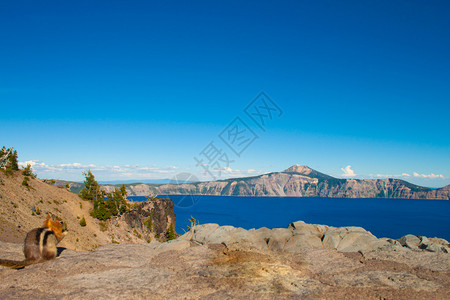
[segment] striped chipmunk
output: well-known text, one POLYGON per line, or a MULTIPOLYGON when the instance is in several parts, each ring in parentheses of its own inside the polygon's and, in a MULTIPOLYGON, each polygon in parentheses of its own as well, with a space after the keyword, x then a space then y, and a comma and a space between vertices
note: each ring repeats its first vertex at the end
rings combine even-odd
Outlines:
POLYGON ((0 265, 15 269, 20 269, 26 266, 50 260, 55 259, 57 254, 57 249, 56 245, 64 238, 67 233, 66 225, 58 218, 54 215, 48 214, 47 218, 41 228, 36 228, 30 231, 26 236, 24 243, 24 250, 25 259, 21 261, 17 261, 4 259, 0 259, 0 265))

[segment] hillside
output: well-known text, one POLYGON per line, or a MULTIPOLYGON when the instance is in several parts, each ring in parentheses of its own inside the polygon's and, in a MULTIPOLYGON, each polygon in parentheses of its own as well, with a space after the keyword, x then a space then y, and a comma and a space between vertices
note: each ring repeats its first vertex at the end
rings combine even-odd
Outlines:
MULTIPOLYGON (((331 197, 354 198, 393 198, 416 199, 431 199, 450 200, 450 185, 437 189, 432 189, 415 185, 406 181, 398 179, 379 179, 371 180, 349 179, 340 179, 321 173, 306 166, 293 166, 281 172, 275 172, 252 177, 229 179, 225 180, 180 184, 132 184, 126 185, 129 195, 143 196, 151 194, 160 195, 190 194, 203 195, 242 196, 286 196, 309 197, 331 197)), ((116 186, 104 184, 103 188, 108 191, 113 190, 116 186)), ((77 183, 70 183, 72 188, 76 189, 77 183)))
POLYGON ((75 250, 92 250, 98 246, 112 243, 146 243, 150 240, 155 240, 157 235, 162 241, 170 223, 175 223, 175 215, 173 211, 173 202, 169 199, 157 199, 136 204, 132 203, 132 210, 118 217, 114 217, 104 223, 91 217, 92 203, 83 200, 77 195, 67 190, 64 186, 58 187, 48 184, 41 180, 29 177, 28 188, 22 184, 24 177, 19 171, 15 171, 13 175, 8 176, 0 171, 0 241, 7 242, 22 243, 27 232, 36 227, 40 227, 44 220, 47 212, 55 214, 67 223, 69 232, 59 246, 75 250), (144 224, 151 216, 153 228, 149 230, 144 224), (80 225, 80 220, 84 215, 86 222, 85 228, 80 225))

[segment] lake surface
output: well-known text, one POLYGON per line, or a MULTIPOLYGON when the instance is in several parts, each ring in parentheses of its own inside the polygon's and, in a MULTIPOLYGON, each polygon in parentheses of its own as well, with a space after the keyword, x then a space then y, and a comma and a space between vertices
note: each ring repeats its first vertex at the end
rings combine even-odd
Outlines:
MULTIPOLYGON (((206 196, 160 195, 161 198, 165 197, 170 198, 177 204, 175 208, 176 220, 176 231, 181 234, 186 230, 191 216, 197 219, 200 224, 211 223, 217 223, 221 225, 230 225, 247 229, 264 227, 273 228, 285 228, 292 222, 301 220, 307 223, 331 225, 336 227, 345 226, 360 226, 370 231, 377 237, 388 237, 397 239, 407 234, 422 235, 429 237, 440 237, 450 241, 450 201, 440 200, 383 199, 363 199, 304 197, 244 197, 222 196, 206 196)), ((135 201, 144 201, 146 197, 127 197, 135 201)))

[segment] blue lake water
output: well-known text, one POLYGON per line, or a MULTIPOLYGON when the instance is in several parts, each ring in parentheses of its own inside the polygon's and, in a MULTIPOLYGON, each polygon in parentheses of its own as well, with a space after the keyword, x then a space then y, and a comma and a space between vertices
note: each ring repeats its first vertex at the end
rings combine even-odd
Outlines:
MULTIPOLYGON (((398 199, 359 199, 307 197, 244 197, 222 196, 195 196, 191 199, 181 195, 160 195, 161 198, 165 197, 170 198, 177 204, 175 208, 176 220, 176 231, 183 234, 189 224, 188 219, 192 216, 197 219, 200 224, 211 223, 217 223, 221 225, 230 225, 247 229, 264 227, 273 228, 286 228, 291 222, 302 220, 308 223, 329 225, 338 227, 343 226, 360 226, 370 231, 378 237, 388 237, 397 239, 407 234, 423 235, 429 237, 439 237, 450 240, 450 201, 398 199)), ((145 197, 127 197, 131 200, 138 201, 146 200, 145 197)))

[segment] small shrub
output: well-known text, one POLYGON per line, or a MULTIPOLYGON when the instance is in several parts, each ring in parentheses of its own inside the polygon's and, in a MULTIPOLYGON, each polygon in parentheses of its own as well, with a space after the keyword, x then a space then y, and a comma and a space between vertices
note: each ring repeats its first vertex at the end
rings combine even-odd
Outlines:
POLYGON ((119 244, 119 242, 115 240, 114 239, 113 237, 111 241, 113 245, 114 244, 119 244))
POLYGON ((26 164, 28 165, 22 169, 22 174, 25 176, 29 176, 33 178, 36 178, 36 173, 35 175, 32 171, 32 168, 30 164, 26 164))
POLYGON ((33 217, 35 215, 39 215, 41 214, 41 210, 37 207, 34 207, 34 205, 31 209, 32 211, 32 213, 33 217))
POLYGON ((84 215, 79 222, 79 223, 81 227, 85 227, 87 225, 86 222, 84 215))
POLYGON ((138 238, 142 238, 142 236, 135 228, 133 232, 138 238))
POLYGON ((52 201, 57 205, 58 205, 62 204, 57 200, 52 201))
POLYGON ((24 177, 23 182, 22 180, 22 185, 24 186, 29 190, 30 187, 28 181, 29 181, 29 177, 24 177))
POLYGON ((107 229, 107 224, 104 222, 99 222, 100 231, 105 232, 107 229))

